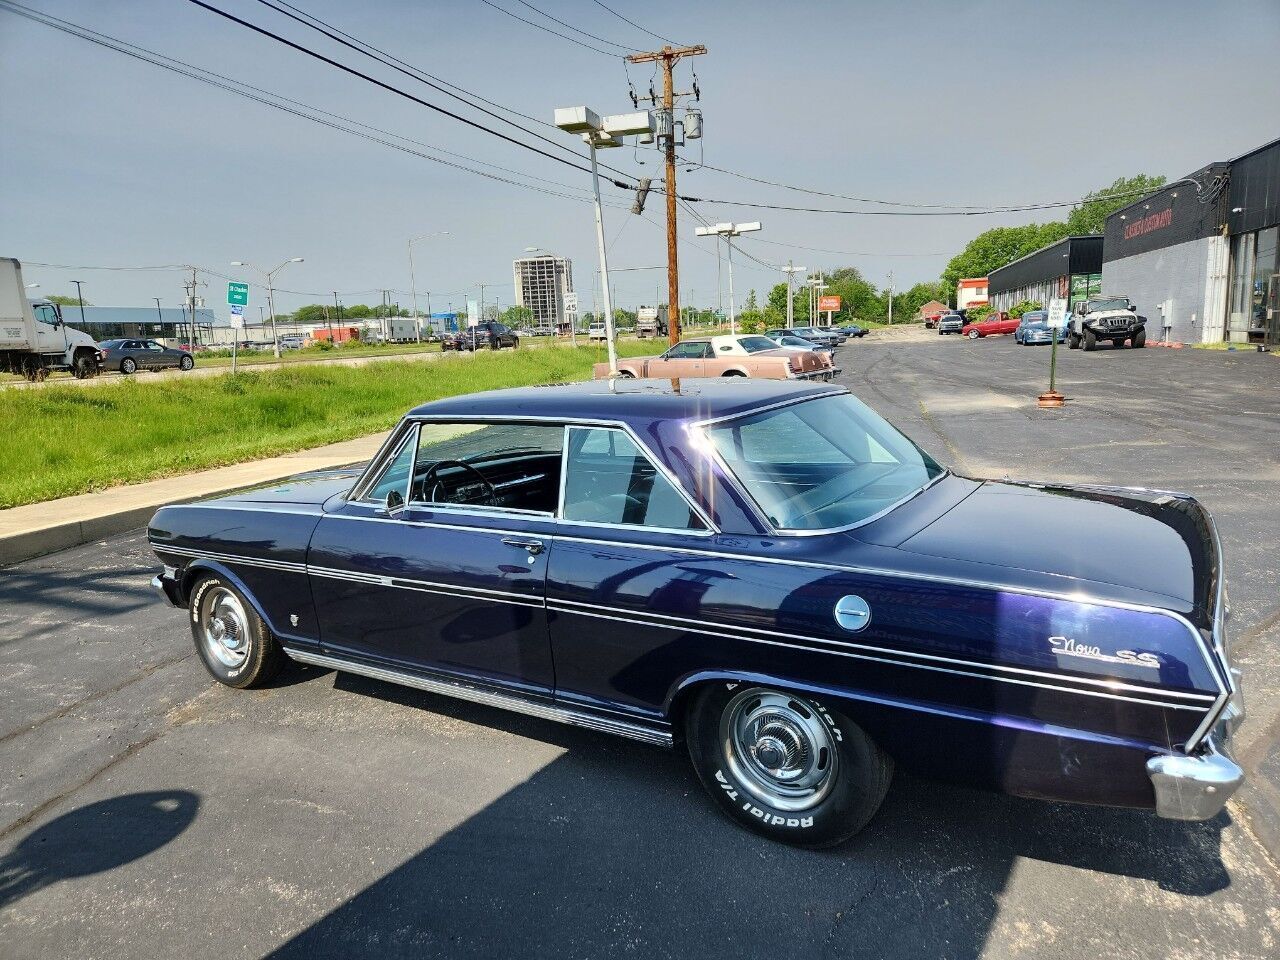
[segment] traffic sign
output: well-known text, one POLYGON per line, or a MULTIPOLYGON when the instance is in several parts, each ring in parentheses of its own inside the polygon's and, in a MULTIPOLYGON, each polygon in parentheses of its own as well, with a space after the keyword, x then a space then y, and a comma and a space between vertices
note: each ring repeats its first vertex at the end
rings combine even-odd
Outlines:
POLYGON ((248 302, 248 283, 228 282, 227 302, 232 305, 246 305, 248 302))
POLYGON ((1048 325, 1052 328, 1058 330, 1063 329, 1066 324, 1066 315, 1068 302, 1064 299, 1051 299, 1048 310, 1048 325))

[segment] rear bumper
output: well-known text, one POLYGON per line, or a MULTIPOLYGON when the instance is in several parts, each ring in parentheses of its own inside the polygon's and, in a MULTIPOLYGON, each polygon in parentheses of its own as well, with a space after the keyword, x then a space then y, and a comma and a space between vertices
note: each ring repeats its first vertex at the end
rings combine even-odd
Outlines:
POLYGON ((1197 755, 1165 755, 1152 758, 1146 765, 1155 793, 1157 816, 1168 819, 1190 821, 1210 820, 1219 813, 1244 780, 1243 770, 1229 753, 1229 734, 1225 727, 1209 737, 1202 752, 1197 755))
POLYGON ((823 380, 828 379, 843 372, 842 367, 836 366, 826 368, 798 373, 793 373, 792 378, 802 380, 823 380))

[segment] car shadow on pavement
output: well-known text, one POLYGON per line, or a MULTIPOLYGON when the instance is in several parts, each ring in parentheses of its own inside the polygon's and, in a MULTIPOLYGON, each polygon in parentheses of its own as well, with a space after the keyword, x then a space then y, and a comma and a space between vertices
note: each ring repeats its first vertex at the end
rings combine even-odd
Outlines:
POLYGON ((1206 824, 1174 824, 1143 812, 1044 803, 898 777, 880 813, 854 841, 830 851, 797 850, 756 837, 723 819, 704 795, 682 752, 658 749, 339 673, 335 684, 346 691, 387 699, 566 748, 563 755, 276 949, 275 958, 534 956, 816 957, 832 955, 881 958, 976 957, 982 953, 1016 863, 1033 860, 1142 880, 1187 897, 1207 896, 1231 883, 1218 852, 1226 815, 1206 824))
POLYGON ((125 794, 79 807, 52 820, 24 838, 17 846, 0 857, 0 908, 62 880, 82 877, 112 870, 149 855, 179 837, 195 819, 200 803, 198 795, 182 789, 125 794))

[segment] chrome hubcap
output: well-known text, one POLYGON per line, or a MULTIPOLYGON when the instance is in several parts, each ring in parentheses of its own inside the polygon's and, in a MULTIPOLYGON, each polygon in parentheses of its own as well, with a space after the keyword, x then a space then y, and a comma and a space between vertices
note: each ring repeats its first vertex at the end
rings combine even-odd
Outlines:
POLYGON ((740 783, 758 799, 775 808, 790 811, 806 810, 822 801, 834 784, 837 758, 832 731, 817 709, 799 697, 753 687, 735 695, 726 707, 721 719, 721 739, 727 764, 740 783))
POLYGON ((215 587, 205 599, 203 634, 203 641, 207 654, 228 668, 234 668, 243 664, 247 656, 249 641, 248 620, 240 600, 229 590, 223 587, 215 587))

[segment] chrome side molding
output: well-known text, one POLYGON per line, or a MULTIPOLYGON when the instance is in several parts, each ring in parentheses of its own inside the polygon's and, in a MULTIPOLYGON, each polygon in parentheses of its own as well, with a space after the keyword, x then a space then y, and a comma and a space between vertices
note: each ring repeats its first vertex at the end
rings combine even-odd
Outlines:
POLYGON ((285 653, 295 661, 334 670, 352 673, 421 690, 597 731, 614 734, 658 746, 671 747, 674 739, 670 732, 641 724, 596 715, 548 703, 534 701, 515 695, 442 678, 434 678, 287 646, 285 653))

